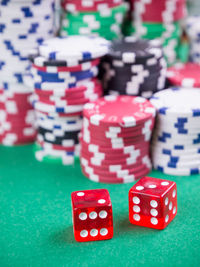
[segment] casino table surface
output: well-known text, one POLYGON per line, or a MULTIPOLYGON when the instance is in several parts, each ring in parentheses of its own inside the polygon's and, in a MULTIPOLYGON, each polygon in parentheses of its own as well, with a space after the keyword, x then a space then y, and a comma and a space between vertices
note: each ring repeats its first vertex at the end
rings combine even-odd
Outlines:
POLYGON ((170 179, 177 183, 178 191, 178 214, 174 221, 164 230, 157 230, 131 225, 128 219, 128 192, 132 184, 114 185, 102 184, 91 182, 82 175, 79 162, 72 166, 61 166, 56 164, 40 163, 35 160, 32 145, 13 147, 0 147, 1 162, 0 169, 0 266, 21 266, 40 266, 44 267, 55 266, 146 266, 189 266, 193 267, 200 266, 200 176, 196 175, 189 177, 175 177, 164 175, 156 171, 151 172, 149 176, 170 179), (113 206, 114 220, 114 236, 113 240, 82 243, 78 243, 74 240, 72 226, 72 218, 70 194, 76 190, 94 189, 97 188, 105 188, 109 190, 113 206))

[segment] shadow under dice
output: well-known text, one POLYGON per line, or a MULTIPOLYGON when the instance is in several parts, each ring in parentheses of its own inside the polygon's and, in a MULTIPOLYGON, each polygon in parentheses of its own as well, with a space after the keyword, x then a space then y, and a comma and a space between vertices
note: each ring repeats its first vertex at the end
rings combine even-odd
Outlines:
POLYGON ((74 234, 75 240, 81 242, 102 240, 111 239, 113 236, 113 225, 112 204, 110 199, 109 192, 105 189, 99 189, 95 190, 76 191, 71 194, 73 214, 73 224, 74 234))
POLYGON ((132 224, 153 228, 159 229, 163 229, 173 220, 176 215, 177 211, 177 188, 175 182, 148 177, 144 177, 137 182, 129 191, 129 219, 132 224))

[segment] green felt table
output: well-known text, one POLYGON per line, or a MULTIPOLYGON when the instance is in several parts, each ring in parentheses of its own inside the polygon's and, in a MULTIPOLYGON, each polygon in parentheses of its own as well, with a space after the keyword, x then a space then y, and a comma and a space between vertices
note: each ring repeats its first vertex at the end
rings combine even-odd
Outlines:
POLYGON ((130 225, 128 218, 128 192, 132 184, 115 185, 101 184, 91 182, 83 176, 78 162, 72 167, 36 162, 31 145, 12 148, 0 147, 1 162, 0 169, 0 266, 21 266, 40 266, 44 267, 55 266, 139 266, 200 266, 200 176, 182 177, 172 177, 153 171, 150 176, 172 180, 177 183, 178 191, 178 214, 174 221, 163 231, 130 225), (113 240, 84 243, 78 243, 74 240, 72 228, 71 203, 70 196, 71 192, 77 190, 94 189, 97 188, 107 188, 111 195, 114 217, 114 236, 113 240))

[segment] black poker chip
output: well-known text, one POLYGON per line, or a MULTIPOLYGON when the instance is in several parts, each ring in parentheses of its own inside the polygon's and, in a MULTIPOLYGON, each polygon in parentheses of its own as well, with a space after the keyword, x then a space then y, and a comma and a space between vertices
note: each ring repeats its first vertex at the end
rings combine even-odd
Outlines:
POLYGON ((64 141, 70 140, 74 141, 74 144, 78 144, 79 142, 79 135, 80 131, 67 132, 65 131, 59 131, 59 134, 57 134, 52 130, 48 130, 44 128, 40 127, 38 127, 38 134, 43 137, 43 141, 53 144, 62 145, 64 141))
POLYGON ((145 63, 150 59, 155 58, 159 58, 163 53, 161 47, 160 41, 156 40, 152 40, 150 41, 133 37, 126 37, 121 40, 114 41, 112 44, 109 55, 113 59, 119 59, 123 61, 123 62, 127 64, 140 63, 145 63))
POLYGON ((104 88, 106 93, 110 94, 121 95, 131 95, 142 96, 149 98, 156 92, 162 90, 165 86, 167 66, 166 62, 164 58, 162 47, 160 46, 159 42, 155 41, 144 40, 133 37, 127 37, 121 40, 114 41, 111 47, 109 54, 102 60, 101 65, 101 71, 103 78, 103 82, 104 88))

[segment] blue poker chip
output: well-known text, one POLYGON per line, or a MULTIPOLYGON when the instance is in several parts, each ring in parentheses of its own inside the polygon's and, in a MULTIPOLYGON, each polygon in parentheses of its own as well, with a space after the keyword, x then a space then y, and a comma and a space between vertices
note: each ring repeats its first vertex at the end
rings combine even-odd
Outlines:
POLYGON ((200 109, 199 105, 200 97, 200 91, 193 88, 187 88, 173 87, 168 89, 158 92, 154 94, 150 101, 156 108, 158 113, 169 116, 180 117, 182 116, 186 117, 200 117, 200 109))

